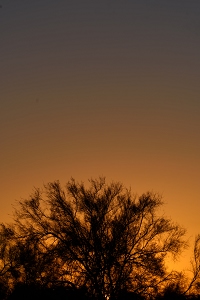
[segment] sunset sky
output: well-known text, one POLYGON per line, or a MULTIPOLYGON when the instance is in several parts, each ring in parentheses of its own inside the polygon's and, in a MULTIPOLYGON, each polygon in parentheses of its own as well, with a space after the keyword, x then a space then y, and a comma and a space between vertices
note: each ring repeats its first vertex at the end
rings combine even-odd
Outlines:
MULTIPOLYGON (((63 186, 71 177, 86 182, 88 178, 104 175, 108 181, 121 181, 127 187, 131 186, 133 192, 140 194, 149 190, 160 193, 165 203, 164 210, 167 215, 187 229, 187 237, 192 245, 196 234, 200 232, 200 0, 120 0, 83 0, 33 0, 1 0, 0 17, 0 152, 0 222, 9 221, 15 201, 28 196, 34 187, 41 187, 49 181, 59 180, 63 186)), ((187 251, 181 262, 185 268, 191 258, 187 251)))

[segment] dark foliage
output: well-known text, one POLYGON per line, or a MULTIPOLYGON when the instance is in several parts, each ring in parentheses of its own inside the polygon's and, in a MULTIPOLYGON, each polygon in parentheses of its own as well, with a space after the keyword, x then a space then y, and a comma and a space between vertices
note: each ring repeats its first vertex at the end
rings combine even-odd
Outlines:
MULTIPOLYGON (((78 183, 73 179, 68 182, 65 189, 61 188, 59 182, 50 183, 45 186, 43 191, 36 189, 29 199, 19 201, 15 214, 13 224, 9 226, 2 225, 0 235, 1 240, 0 253, 0 273, 2 281, 2 299, 53 299, 95 299, 102 300, 108 298, 112 300, 140 300, 150 298, 154 299, 159 295, 164 299, 173 299, 173 297, 185 297, 183 291, 179 292, 170 289, 170 282, 178 282, 176 273, 167 273, 165 266, 165 258, 169 255, 176 257, 186 245, 183 239, 185 232, 182 228, 158 212, 162 202, 160 196, 149 192, 138 197, 118 183, 106 184, 104 177, 96 180, 91 180, 88 188, 82 183, 78 183)), ((198 278, 198 263, 196 259, 196 273, 198 278)), ((191 287, 197 283, 196 277, 191 287)))
POLYGON ((42 300, 46 299, 51 300, 76 300, 74 299, 81 300, 89 300, 84 293, 84 291, 80 290, 68 289, 64 287, 57 287, 45 288, 40 286, 34 285, 27 285, 23 283, 15 286, 14 290, 12 292, 8 297, 7 300, 37 300, 42 300))

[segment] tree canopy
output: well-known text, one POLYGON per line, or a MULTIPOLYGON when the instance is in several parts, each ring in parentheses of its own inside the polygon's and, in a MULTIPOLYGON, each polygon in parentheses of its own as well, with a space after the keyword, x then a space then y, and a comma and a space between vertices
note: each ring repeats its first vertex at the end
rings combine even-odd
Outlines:
POLYGON ((138 196, 118 182, 112 182, 107 184, 105 178, 89 179, 89 186, 71 179, 63 189, 58 181, 52 182, 45 185, 43 190, 37 189, 26 199, 19 201, 14 214, 14 223, 9 226, 2 225, 1 232, 1 266, 0 275, 6 273, 9 278, 9 285, 16 286, 22 283, 31 286, 36 286, 46 288, 55 287, 53 288, 65 287, 71 290, 80 291, 87 297, 99 300, 108 299, 120 299, 124 294, 135 295, 147 298, 155 297, 171 287, 173 282, 177 282, 177 274, 174 272, 168 273, 164 259, 170 255, 175 258, 186 245, 184 238, 185 230, 160 213, 160 208, 163 203, 161 197, 156 193, 148 192, 138 196))

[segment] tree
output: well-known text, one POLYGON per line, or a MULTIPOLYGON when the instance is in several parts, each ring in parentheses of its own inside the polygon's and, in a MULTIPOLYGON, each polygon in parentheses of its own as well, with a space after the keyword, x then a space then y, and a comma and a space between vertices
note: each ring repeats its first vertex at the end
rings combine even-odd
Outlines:
POLYGON ((159 207, 163 204, 160 195, 149 192, 138 197, 134 195, 120 183, 106 183, 105 178, 100 178, 95 180, 91 179, 89 187, 72 179, 67 184, 64 190, 58 181, 50 183, 44 186, 44 192, 37 188, 29 199, 20 201, 15 213, 15 236, 22 241, 30 238, 37 241, 45 256, 52 258, 43 274, 44 278, 53 266, 57 265, 56 274, 53 279, 54 284, 61 282, 77 289, 86 288, 89 295, 98 300, 107 298, 116 299, 123 291, 143 296, 155 293, 170 279, 170 274, 166 273, 165 262, 166 256, 170 254, 175 257, 185 245, 183 238, 185 230, 164 216, 158 214, 159 207))
POLYGON ((193 295, 193 296, 198 294, 199 296, 200 288, 200 234, 198 234, 195 239, 193 251, 193 259, 191 259, 192 272, 192 276, 189 282, 186 286, 183 294, 186 295, 193 295))
POLYGON ((0 299, 5 299, 9 294, 13 286, 13 283, 19 275, 19 253, 17 245, 15 238, 15 233, 12 227, 13 226, 8 227, 3 224, 0 224, 0 299))

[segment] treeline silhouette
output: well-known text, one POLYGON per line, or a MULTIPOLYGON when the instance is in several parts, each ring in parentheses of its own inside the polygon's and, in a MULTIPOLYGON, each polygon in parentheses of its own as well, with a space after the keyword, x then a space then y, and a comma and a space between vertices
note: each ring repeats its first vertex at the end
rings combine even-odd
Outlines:
POLYGON ((138 197, 120 183, 114 182, 107 184, 105 178, 90 179, 87 187, 84 183, 78 183, 72 178, 63 189, 58 181, 46 184, 42 190, 36 188, 29 198, 18 202, 13 215, 13 222, 9 224, 1 224, 0 233, 0 299, 4 300, 27 299, 47 299, 51 300, 64 299, 128 300, 157 299, 200 299, 200 235, 196 238, 194 246, 194 255, 192 263, 192 278, 188 279, 184 272, 167 271, 166 258, 176 258, 187 246, 185 239, 185 230, 165 216, 159 214, 159 209, 163 203, 160 196, 151 192, 145 193, 138 197))

